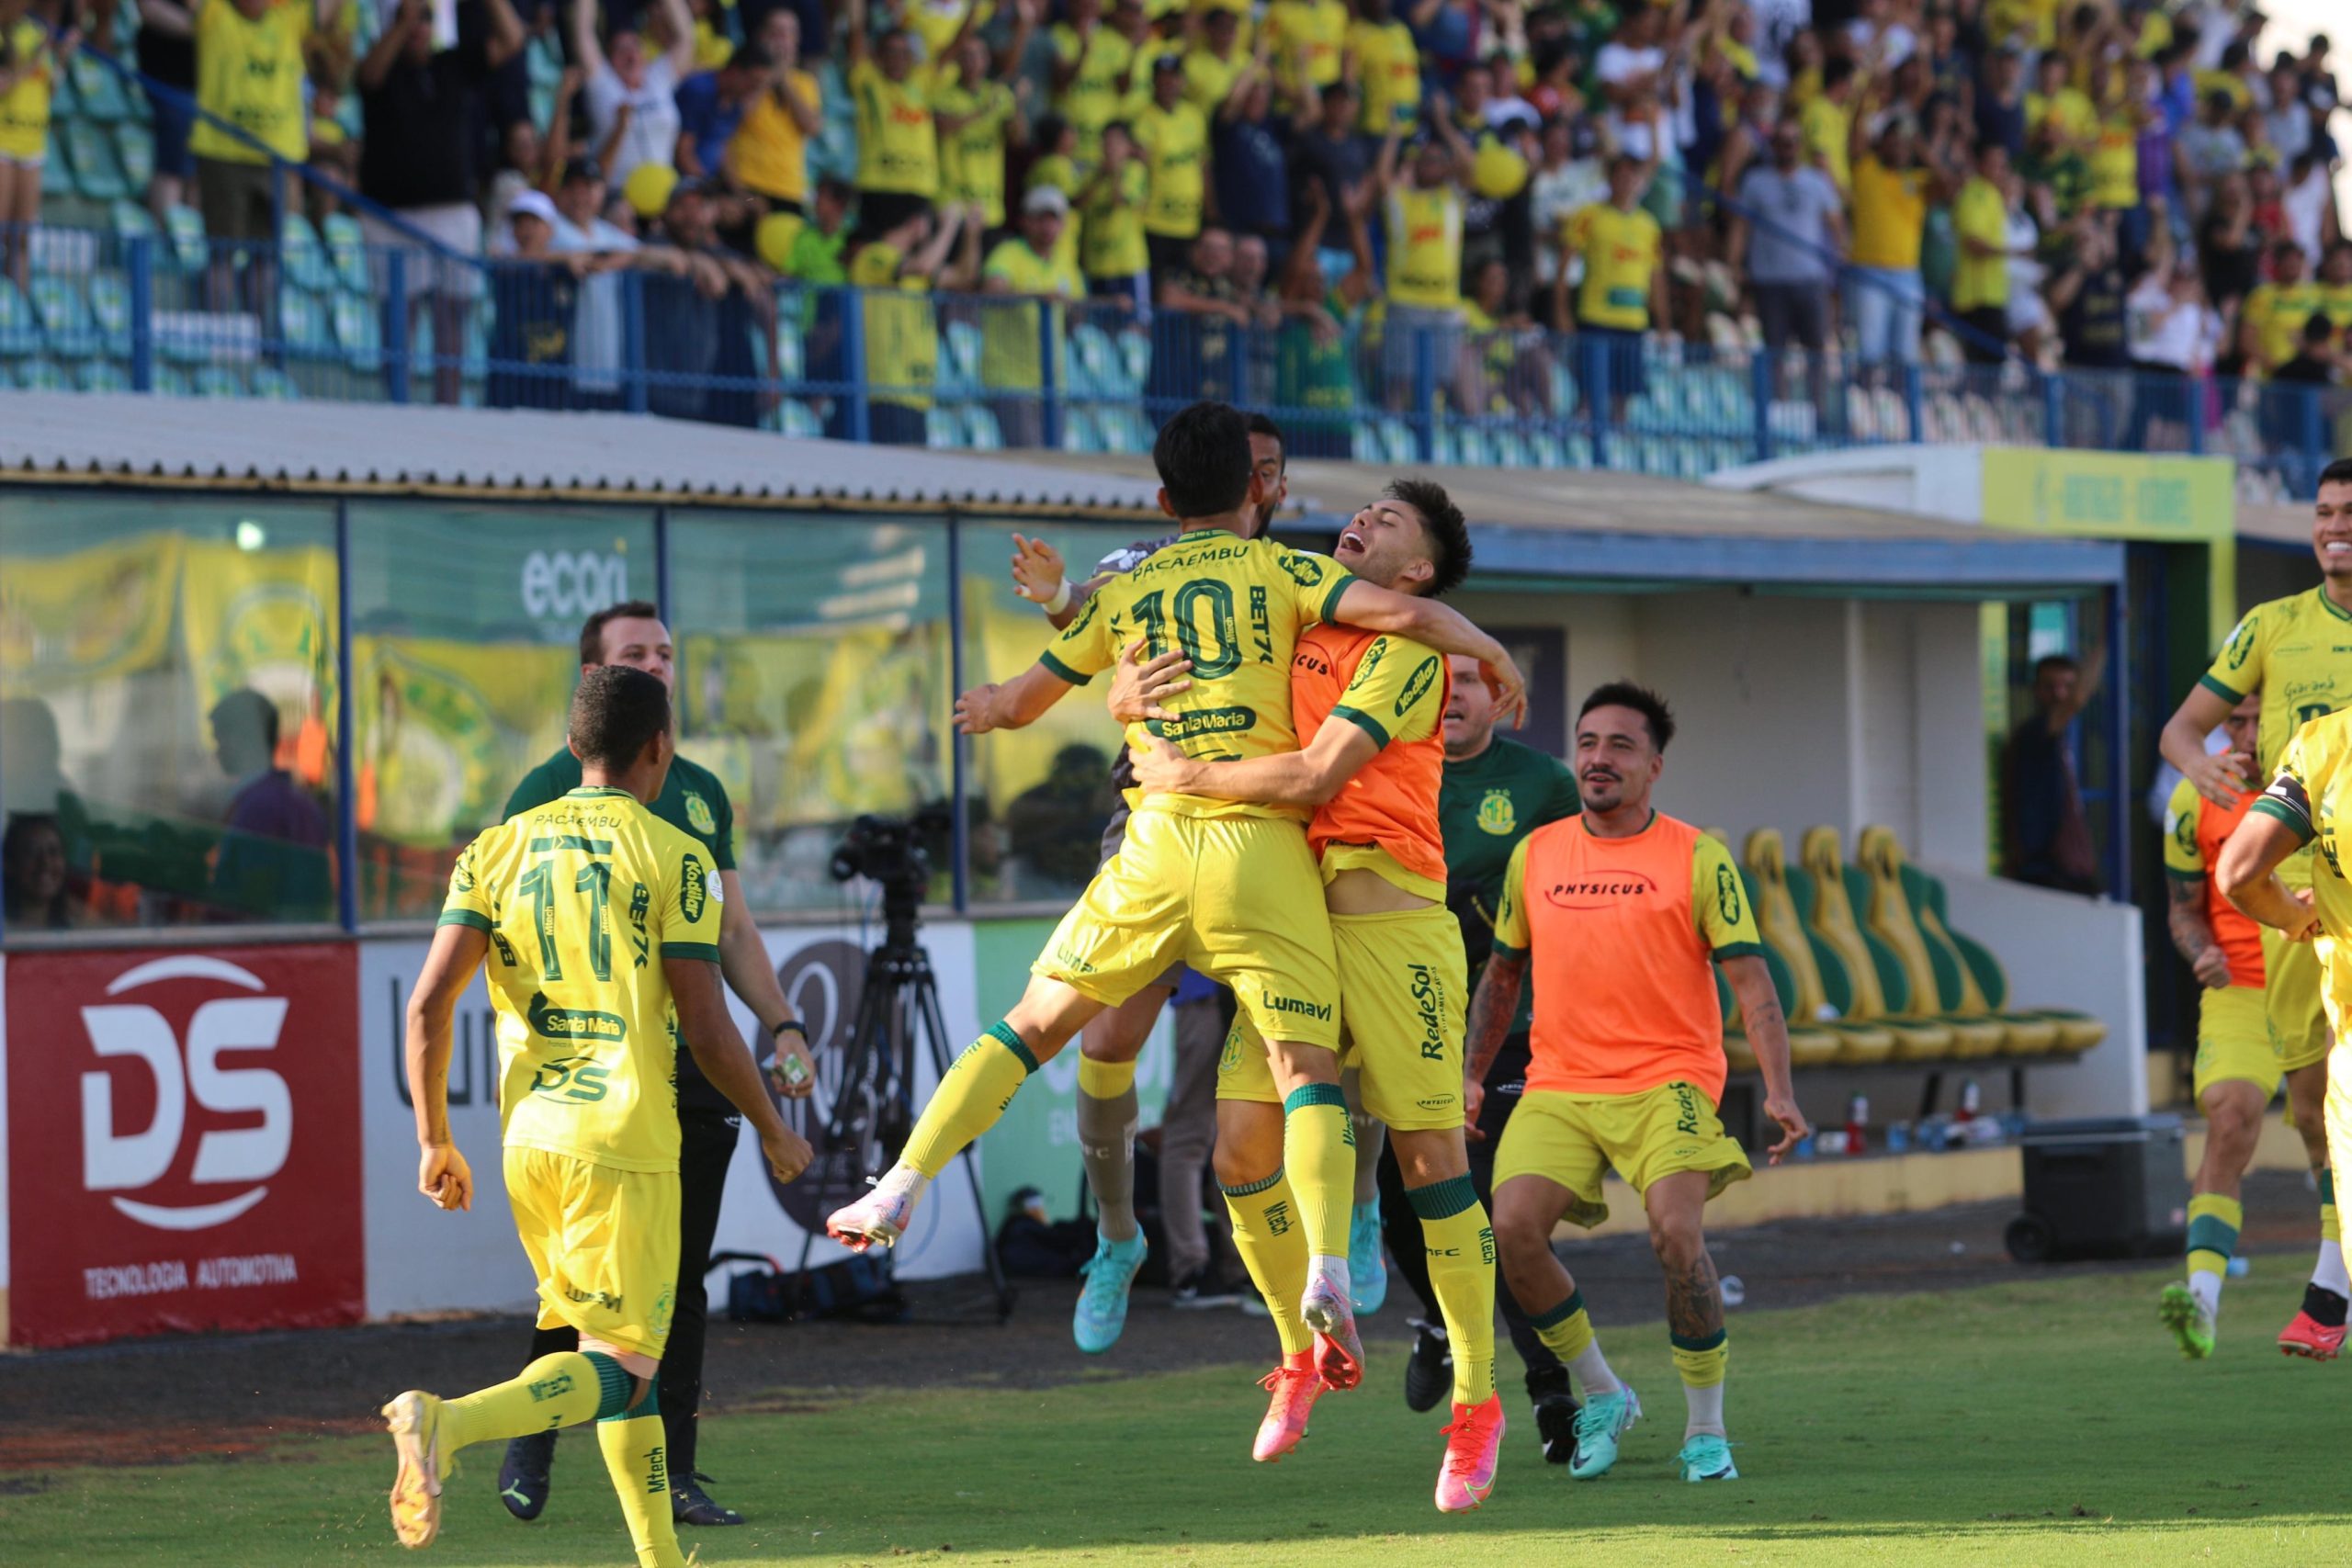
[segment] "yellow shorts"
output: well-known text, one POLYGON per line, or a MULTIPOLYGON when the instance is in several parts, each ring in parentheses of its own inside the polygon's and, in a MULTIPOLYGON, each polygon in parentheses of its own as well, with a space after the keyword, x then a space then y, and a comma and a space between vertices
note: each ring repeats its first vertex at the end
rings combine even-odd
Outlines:
POLYGON ((2200 1100, 2211 1084, 2236 1080, 2256 1084, 2267 1099, 2278 1087, 2281 1072, 2280 1053, 2267 1020, 2267 998, 2263 987, 2232 987, 2202 990, 2194 1075, 2194 1093, 2200 1100))
POLYGON ((1691 1084, 1678 1081, 1634 1095, 1599 1096, 1532 1089, 1523 1094, 1507 1124, 1496 1154, 1492 1185, 1498 1191, 1515 1176, 1536 1176, 1566 1188, 1573 1196, 1566 1218, 1589 1228, 1609 1213, 1602 1197, 1602 1175, 1612 1167, 1639 1193, 1664 1177, 1692 1169, 1713 1172, 1708 1198, 1752 1174, 1749 1160, 1741 1146, 1724 1132, 1710 1098, 1691 1084))
POLYGON ((2332 1041, 2322 1002, 2323 974, 2315 946, 2312 942, 2289 942, 2281 933, 2267 926, 2262 929, 2269 1032, 2279 1055, 2281 1071, 2291 1073, 2326 1059, 2332 1041))
POLYGON ((1148 808, 1132 814, 1123 845, 1065 916, 1032 970, 1108 1006, 1118 1006, 1181 962, 1230 988, 1261 1037, 1337 1049, 1339 1043, 1339 989, 1321 881, 1301 825, 1292 820, 1245 817, 1197 818, 1148 808))
POLYGON ((658 1360, 663 1352, 674 1311, 680 1246, 680 1186, 677 1173, 623 1170, 536 1148, 508 1147, 503 1159, 505 1187, 518 1233, 538 1283, 540 1328, 570 1325, 586 1336, 658 1360))
MULTIPOLYGON (((1459 922, 1442 905, 1409 910, 1330 917, 1341 997, 1341 1065, 1359 1071, 1363 1111, 1393 1130, 1444 1130, 1463 1126, 1463 1032, 1467 985, 1459 922)), ((1219 1063, 1217 1098, 1264 1103, 1282 1103, 1261 1035, 1238 1016, 1219 1063)))

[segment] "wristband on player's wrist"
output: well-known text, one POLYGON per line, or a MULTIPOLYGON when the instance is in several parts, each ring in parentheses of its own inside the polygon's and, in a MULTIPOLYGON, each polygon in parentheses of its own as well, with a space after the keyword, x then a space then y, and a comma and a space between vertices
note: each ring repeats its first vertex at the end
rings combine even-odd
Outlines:
POLYGON ((1040 608, 1048 615, 1060 614, 1070 603, 1072 592, 1069 581, 1066 578, 1059 582, 1054 594, 1049 598, 1040 602, 1040 608))

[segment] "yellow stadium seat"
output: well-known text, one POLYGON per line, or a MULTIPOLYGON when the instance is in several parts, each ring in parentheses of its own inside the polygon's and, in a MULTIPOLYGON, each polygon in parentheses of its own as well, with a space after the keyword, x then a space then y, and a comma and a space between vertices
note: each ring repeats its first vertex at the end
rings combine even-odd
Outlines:
POLYGON ((1863 911, 1870 930, 1892 951, 1903 967, 1916 1011, 1935 1013, 1953 1032, 1955 1056, 1980 1057, 2001 1055, 2007 1044, 2007 1031, 2000 1021, 1985 1017, 1981 1007, 1972 1015, 1945 1006, 1945 981, 1957 987, 1956 977, 1938 974, 1938 958, 1919 928, 1902 878, 1904 857, 1892 831, 1883 827, 1865 828, 1858 839, 1856 863, 1868 889, 1863 911))
POLYGON ((1807 931, 1792 891, 1781 835, 1776 829, 1761 829, 1750 833, 1743 849, 1743 872, 1764 944, 1790 972, 1793 995, 1791 1019, 1830 1034, 1838 1043, 1836 1062, 1849 1065, 1869 1065, 1887 1060, 1896 1049, 1896 1037, 1891 1029, 1853 1017, 1852 993, 1843 963, 1835 952, 1807 931))
POLYGON ((2012 1056, 2047 1055, 2058 1048, 2063 1031, 2053 1019, 2036 1013, 2000 1010, 1991 1004, 1939 913, 1941 885, 1906 861, 1892 831, 1883 828, 1866 829, 1858 845, 1858 857, 1871 879, 1874 901, 1883 895, 1897 900, 1910 918, 1924 953, 1930 961, 1934 991, 1943 1014, 1953 1021, 1980 1020, 1997 1023, 2004 1032, 1999 1051, 2012 1056))
MULTIPOLYGON (((1910 1005, 1908 978, 1898 958, 1882 942, 1866 931, 1855 914, 1854 900, 1868 890, 1849 885, 1838 831, 1831 827, 1808 829, 1801 841, 1801 868, 1807 885, 1798 901, 1809 927, 1842 960, 1853 992, 1849 1016, 1885 1026, 1894 1035, 1895 1060, 1928 1060, 1952 1056, 1957 1043, 1953 1032, 1941 1022, 1916 1014, 1910 1005)), ((1796 868, 1789 872, 1795 896, 1796 868)))
POLYGON ((2046 1024, 2054 1033, 2045 1049, 2062 1055, 2077 1055, 2097 1045, 2106 1038, 2107 1025, 2088 1013, 2068 1009, 2011 1009, 2008 978, 1997 957, 1974 939, 1951 928, 1944 883, 1915 867, 1905 867, 1905 882, 1916 886, 1914 907, 1925 931, 1941 934, 1960 958, 1962 976, 1988 1010, 2010 1025, 2012 1043, 2017 1042, 2019 1021, 2046 1024))

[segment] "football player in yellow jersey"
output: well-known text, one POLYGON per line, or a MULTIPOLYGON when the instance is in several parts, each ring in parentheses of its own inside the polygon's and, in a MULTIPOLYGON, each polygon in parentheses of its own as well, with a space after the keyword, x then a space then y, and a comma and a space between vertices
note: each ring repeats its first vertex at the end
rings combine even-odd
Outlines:
MULTIPOLYGON (((2352 704, 2352 459, 2339 459, 2321 473, 2316 491, 2312 544, 2324 581, 2313 590, 2257 604, 2244 616, 2198 685, 2189 692, 2160 736, 2162 753, 2205 798, 2230 807, 2251 782, 2238 777, 2226 757, 2208 755, 2204 739, 2244 696, 2258 688, 2262 702, 2256 745, 2257 779, 2269 777, 2299 727, 2352 704)), ((2282 1350, 2319 1359, 2334 1359, 2342 1347, 2351 1280, 2346 1275, 2322 1110, 2331 1036, 2322 1004, 2319 964, 2311 944, 2290 942, 2275 931, 2266 931, 2267 1017, 2287 1076, 2290 1111, 2320 1185, 2323 1240, 2302 1309, 2279 1337, 2282 1350)), ((2288 858, 2279 872, 2290 886, 2308 889, 2316 871, 2309 853, 2288 858)))
MULTIPOLYGON (((899 1160, 867 1196, 831 1215, 827 1232, 856 1249, 898 1239, 928 1180, 997 1119, 1024 1080, 1093 1017, 1125 1001, 1180 960, 1229 987, 1268 1047, 1285 1101, 1284 1156, 1313 1255, 1299 1314, 1316 1336, 1327 1377, 1362 1368, 1346 1268, 1354 1168, 1351 1124, 1337 1078, 1338 1005, 1332 940, 1300 807, 1258 807, 1173 795, 1134 801, 1125 840, 1047 942, 1022 1000, 959 1057, 925 1108, 899 1160)), ((1290 712, 1290 662, 1301 631, 1327 621, 1408 636, 1441 651, 1476 657, 1505 709, 1524 711, 1524 681, 1502 647, 1453 611, 1356 581, 1328 558, 1248 537, 1261 501, 1244 414, 1223 403, 1196 403, 1170 418, 1153 448, 1163 508, 1182 525, 1180 538, 1099 589, 1034 667, 1008 683, 978 687, 957 699, 957 728, 967 735, 1030 724, 1140 637, 1153 656, 1180 646, 1193 661, 1192 688, 1175 699, 1181 718, 1129 728, 1131 747, 1157 732, 1197 758, 1254 757, 1297 750, 1290 712)))
POLYGON ((642 1568, 681 1568, 654 1380, 669 1333, 677 1274, 680 1131, 673 1078, 681 1034, 707 1078, 753 1123, 775 1180, 795 1180, 812 1151, 780 1118, 728 1011, 718 976, 721 884, 706 848, 646 808, 660 795, 674 755, 668 694, 657 677, 609 664, 583 672, 569 715, 568 741, 582 763, 582 787, 485 831, 459 858, 432 948, 413 989, 407 1017, 406 1074, 422 1147, 419 1190, 446 1212, 470 1208, 473 1175, 451 1139, 446 1109, 454 1008, 487 958, 500 1046, 503 1183, 539 1289, 541 1326, 573 1325, 581 1348, 540 1357, 511 1381, 452 1400, 412 1389, 383 1407, 400 1460, 390 1504, 395 1532, 405 1547, 424 1547, 438 1534, 441 1488, 462 1448, 593 1420, 642 1568))

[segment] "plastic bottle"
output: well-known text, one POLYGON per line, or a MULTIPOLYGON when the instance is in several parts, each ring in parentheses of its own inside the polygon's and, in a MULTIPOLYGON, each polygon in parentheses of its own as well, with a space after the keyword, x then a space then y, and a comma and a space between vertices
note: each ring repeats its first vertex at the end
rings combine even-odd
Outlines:
POLYGON ((1866 1096, 1857 1093, 1850 1098, 1844 1136, 1843 1152, 1849 1155, 1860 1155, 1866 1152, 1869 1103, 1866 1096))
POLYGON ((1951 1120, 1956 1123, 1971 1122, 1979 1115, 1981 1109, 1981 1089, 1973 1078, 1964 1081, 1961 1089, 1958 1108, 1951 1120))

